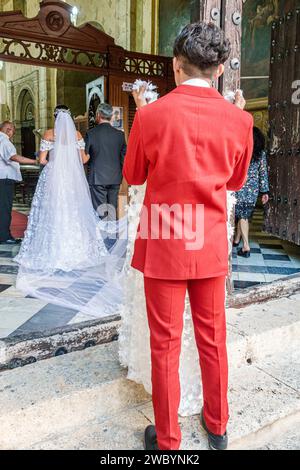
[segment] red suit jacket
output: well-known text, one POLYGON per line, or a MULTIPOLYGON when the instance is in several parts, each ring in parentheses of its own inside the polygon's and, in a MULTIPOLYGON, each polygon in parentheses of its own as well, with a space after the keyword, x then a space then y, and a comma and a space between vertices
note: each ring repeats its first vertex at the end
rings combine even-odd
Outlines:
POLYGON ((130 185, 142 185, 147 179, 147 186, 138 234, 136 239, 132 266, 151 278, 179 280, 186 279, 197 279, 221 276, 228 274, 227 203, 226 190, 236 191, 242 188, 246 181, 253 150, 253 120, 252 116, 226 101, 215 89, 185 85, 181 85, 167 95, 155 102, 140 109, 136 114, 132 129, 130 134, 123 172, 124 177, 130 185), (169 205, 174 209, 168 212, 169 205))

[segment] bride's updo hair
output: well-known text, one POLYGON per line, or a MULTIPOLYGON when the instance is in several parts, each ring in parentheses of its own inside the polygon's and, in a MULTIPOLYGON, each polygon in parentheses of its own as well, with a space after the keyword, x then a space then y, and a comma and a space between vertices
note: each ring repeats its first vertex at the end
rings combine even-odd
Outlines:
POLYGON ((55 120, 56 118, 59 113, 60 112, 64 112, 69 114, 70 116, 71 114, 71 112, 69 108, 65 105, 57 105, 55 108, 54 112, 54 116, 55 120))

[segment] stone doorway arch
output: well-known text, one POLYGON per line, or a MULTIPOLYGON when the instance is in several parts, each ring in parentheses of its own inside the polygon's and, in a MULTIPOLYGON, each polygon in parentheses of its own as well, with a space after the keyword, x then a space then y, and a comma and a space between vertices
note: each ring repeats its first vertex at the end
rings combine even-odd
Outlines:
POLYGON ((34 132, 35 128, 35 115, 36 111, 35 102, 34 98, 29 88, 24 88, 21 92, 18 99, 17 106, 17 119, 18 127, 17 132, 19 133, 21 154, 24 156, 33 158, 36 151, 36 140, 34 132))

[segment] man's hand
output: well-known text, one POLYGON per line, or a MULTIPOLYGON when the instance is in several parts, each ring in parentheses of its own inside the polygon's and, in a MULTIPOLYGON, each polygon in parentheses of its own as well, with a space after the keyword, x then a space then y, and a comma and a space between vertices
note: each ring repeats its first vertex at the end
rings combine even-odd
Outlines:
POLYGON ((136 105, 137 109, 139 109, 144 106, 148 104, 146 98, 145 100, 144 94, 146 90, 146 89, 145 85, 138 90, 133 90, 132 94, 134 98, 136 105))
POLYGON ((234 104, 239 108, 243 110, 245 110, 244 109, 246 105, 246 101, 243 95, 241 90, 237 90, 235 96, 235 100, 234 104))
POLYGON ((28 164, 37 165, 39 165, 39 160, 37 159, 29 159, 28 157, 28 164))
POLYGON ((263 205, 267 204, 269 200, 269 196, 268 194, 264 194, 262 197, 262 201, 263 205))
POLYGON ((39 164, 38 163, 36 159, 32 159, 18 155, 15 155, 11 157, 10 160, 17 162, 20 164, 35 165, 39 164))

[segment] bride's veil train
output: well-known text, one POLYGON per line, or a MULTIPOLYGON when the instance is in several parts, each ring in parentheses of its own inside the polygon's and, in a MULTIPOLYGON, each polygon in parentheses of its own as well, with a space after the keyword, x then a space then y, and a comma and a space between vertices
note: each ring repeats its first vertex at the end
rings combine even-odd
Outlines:
POLYGON ((122 275, 127 245, 127 216, 115 222, 101 221, 92 206, 89 188, 85 175, 77 140, 76 128, 69 113, 60 111, 55 122, 55 140, 53 149, 49 153, 49 162, 41 173, 33 200, 26 233, 19 254, 15 259, 20 264, 16 286, 28 295, 72 309, 94 318, 104 317, 115 313, 123 301, 122 275))

